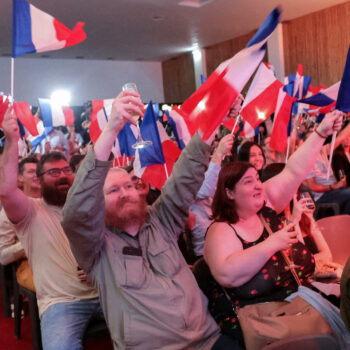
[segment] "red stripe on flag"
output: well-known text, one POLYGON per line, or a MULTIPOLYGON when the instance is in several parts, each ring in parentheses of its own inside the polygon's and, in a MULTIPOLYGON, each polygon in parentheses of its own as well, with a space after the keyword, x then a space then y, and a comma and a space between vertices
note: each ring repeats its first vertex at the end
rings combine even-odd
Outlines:
POLYGON ((29 105, 28 102, 24 101, 22 102, 16 102, 13 104, 15 112, 19 120, 32 136, 38 136, 39 134, 37 128, 37 123, 32 113, 29 105))
POLYGON ((287 139, 288 141, 287 129, 291 112, 293 102, 296 101, 296 98, 292 97, 288 94, 284 93, 285 95, 281 106, 278 112, 275 116, 275 120, 272 133, 271 134, 270 143, 270 147, 275 150, 281 152, 285 152, 287 147, 287 139))
POLYGON ((56 30, 56 36, 59 41, 61 41, 65 40, 66 42, 65 47, 71 46, 79 43, 86 39, 86 34, 83 29, 84 25, 84 23, 82 22, 78 22, 72 30, 68 28, 63 24, 56 19, 54 18, 53 22, 55 30, 56 30))
POLYGON ((254 129, 265 120, 275 111, 279 90, 283 85, 280 81, 276 80, 269 86, 260 94, 243 108, 240 113, 245 121, 247 121, 254 129), (264 119, 261 119, 261 115, 258 113, 264 113, 264 119))
POLYGON ((73 110, 69 107, 65 106, 62 106, 62 111, 64 115, 66 123, 65 125, 69 126, 74 124, 74 114, 73 110))
POLYGON ((187 121, 191 135, 197 130, 201 130, 203 135, 202 138, 204 140, 208 139, 220 124, 228 112, 239 93, 224 78, 226 71, 224 70, 219 76, 214 72, 209 78, 201 87, 206 87, 202 89, 200 88, 181 106, 181 113, 187 121), (208 80, 209 87, 205 86, 208 80))
POLYGON ((4 116, 8 108, 8 104, 9 104, 7 97, 4 101, 4 97, 2 96, 0 96, 0 127, 2 127, 2 123, 4 118, 4 116))

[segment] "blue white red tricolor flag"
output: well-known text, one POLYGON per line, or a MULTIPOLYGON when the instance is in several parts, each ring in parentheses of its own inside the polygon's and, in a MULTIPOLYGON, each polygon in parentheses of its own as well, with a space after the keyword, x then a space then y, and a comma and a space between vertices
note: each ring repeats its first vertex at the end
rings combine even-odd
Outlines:
POLYGON ((134 165, 134 169, 135 175, 141 178, 146 182, 154 186, 160 190, 171 173, 175 162, 180 155, 181 151, 169 137, 160 122, 156 119, 152 105, 152 103, 150 102, 145 113, 140 130, 143 139, 145 140, 152 141, 152 145, 136 151, 134 165))
POLYGON ((340 85, 340 81, 325 89, 321 89, 319 92, 312 96, 304 99, 299 100, 298 102, 304 103, 315 106, 322 107, 328 106, 333 103, 337 100, 340 85))
POLYGON ((179 112, 178 106, 174 106, 170 112, 166 113, 168 121, 168 122, 177 141, 178 145, 181 150, 185 148, 185 147, 189 142, 191 138, 191 135, 189 131, 186 123, 184 119, 179 112))
POLYGON ((283 84, 277 79, 272 71, 263 63, 261 63, 250 86, 241 109, 240 113, 244 121, 250 124, 251 128, 255 128, 270 116, 275 110, 279 91, 283 84))
POLYGON ((268 17, 253 37, 248 43, 246 48, 237 53, 234 57, 222 63, 219 66, 190 98, 185 101, 179 111, 187 123, 190 134, 193 135, 197 130, 201 131, 203 140, 208 139, 214 132, 228 112, 240 92, 244 87, 265 55, 266 47, 266 42, 280 21, 280 11, 277 7, 268 17))
POLYGON ((296 99, 296 98, 289 95, 283 88, 280 88, 275 112, 273 128, 271 135, 270 142, 270 146, 271 148, 280 152, 285 152, 287 147, 288 137, 288 125, 290 121, 291 112, 292 106, 296 99))
POLYGON ((60 49, 77 44, 85 40, 86 35, 83 29, 84 23, 79 21, 72 31, 50 15, 42 11, 24 0, 13 0, 13 24, 12 57, 18 57, 24 54, 38 52, 42 52, 60 49))
POLYGON ((53 127, 62 126, 73 125, 74 121, 74 113, 72 109, 66 106, 60 106, 53 103, 48 99, 38 98, 40 110, 43 122, 45 127, 53 127))

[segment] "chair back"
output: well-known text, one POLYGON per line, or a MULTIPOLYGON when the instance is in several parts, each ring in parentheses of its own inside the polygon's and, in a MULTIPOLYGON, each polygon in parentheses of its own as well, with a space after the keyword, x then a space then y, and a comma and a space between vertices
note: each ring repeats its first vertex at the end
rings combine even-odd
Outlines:
POLYGON ((197 281, 198 285, 203 292, 204 294, 208 296, 208 291, 210 287, 210 282, 213 277, 212 276, 208 266, 205 261, 203 257, 199 258, 194 264, 192 268, 192 271, 197 281))
POLYGON ((350 255, 350 215, 339 215, 335 216, 323 218, 317 221, 317 223, 331 251, 333 257, 333 261, 340 264, 345 265, 347 260, 350 255))

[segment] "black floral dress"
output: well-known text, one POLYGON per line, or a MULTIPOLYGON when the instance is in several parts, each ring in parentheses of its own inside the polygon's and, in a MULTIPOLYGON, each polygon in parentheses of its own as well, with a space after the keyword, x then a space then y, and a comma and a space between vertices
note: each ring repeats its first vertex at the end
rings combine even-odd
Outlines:
MULTIPOLYGON (((270 301, 279 301, 283 300, 290 294, 296 291, 298 286, 290 271, 286 268, 286 264, 282 255, 278 252, 270 258, 257 274, 248 282, 238 288, 226 289, 236 309, 246 305, 270 301)), ((212 278, 211 285, 208 297, 209 301, 209 310, 224 333, 232 336, 241 340, 242 345, 244 345, 243 336, 238 320, 231 303, 226 297, 221 286, 212 278)), ((295 269, 302 283, 314 272, 315 262, 312 253, 301 243, 293 244, 293 258, 295 263, 301 267, 295 269)), ((268 207, 264 207, 261 212, 273 232, 277 231, 282 228, 280 221, 274 211, 268 207)), ((242 239, 236 231, 232 225, 232 232, 241 240, 244 250, 263 241, 269 237, 269 234, 265 228, 260 238, 253 242, 248 242, 242 239)))

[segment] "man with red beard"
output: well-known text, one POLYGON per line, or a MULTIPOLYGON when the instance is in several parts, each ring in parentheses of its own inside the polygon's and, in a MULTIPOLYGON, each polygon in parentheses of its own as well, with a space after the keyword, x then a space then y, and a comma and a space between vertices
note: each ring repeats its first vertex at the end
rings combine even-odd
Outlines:
POLYGON ((23 246, 33 272, 41 324, 42 341, 44 350, 54 350, 83 349, 82 341, 84 332, 90 320, 95 317, 99 318, 103 317, 96 290, 89 284, 80 280, 77 271, 78 265, 73 255, 61 225, 62 209, 66 199, 67 193, 74 180, 74 175, 62 153, 54 152, 43 156, 37 166, 36 173, 40 181, 42 189, 42 198, 30 198, 17 188, 18 154, 19 129, 16 116, 11 106, 6 113, 2 125, 7 141, 5 147, 0 170, 0 198, 7 216, 12 223, 18 237, 23 246))
MULTIPOLYGON (((107 124, 95 145, 94 149, 89 151, 80 167, 73 185, 69 192, 63 211, 63 220, 62 225, 68 237, 74 254, 79 264, 97 284, 101 303, 115 348, 139 350, 158 349, 170 350, 181 349, 223 349, 222 343, 224 336, 220 337, 218 326, 208 312, 206 299, 199 289, 195 279, 177 245, 177 239, 185 224, 190 204, 192 204, 204 178, 204 174, 209 162, 210 146, 196 134, 184 150, 175 165, 171 176, 164 186, 160 196, 153 205, 148 207, 134 186, 130 175, 119 169, 109 169, 113 161, 109 158, 112 147, 118 133, 128 120, 134 124, 132 116, 136 114, 141 115, 143 106, 138 93, 124 90, 114 100, 111 113, 107 124)), ((233 339, 227 349, 241 349, 233 339)))

